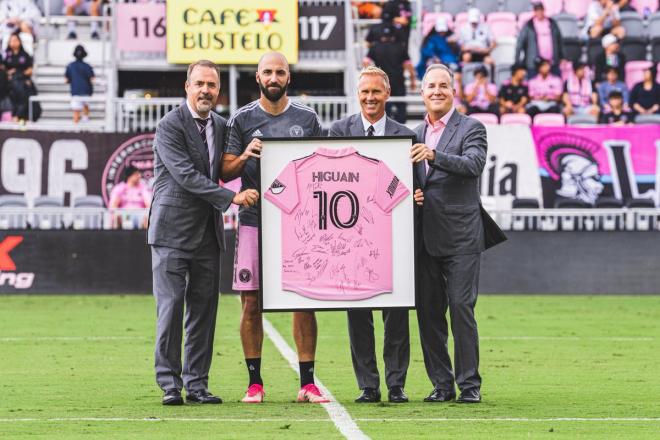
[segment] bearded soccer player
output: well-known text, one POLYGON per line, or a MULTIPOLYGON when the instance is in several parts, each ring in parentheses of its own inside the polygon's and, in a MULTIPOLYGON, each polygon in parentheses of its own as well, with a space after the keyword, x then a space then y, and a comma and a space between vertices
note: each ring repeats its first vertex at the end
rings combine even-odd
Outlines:
MULTIPOLYGON (((255 78, 260 89, 260 98, 238 110, 229 120, 226 146, 222 169, 223 179, 228 180, 241 176, 243 188, 259 188, 258 162, 261 156, 262 144, 261 139, 277 137, 320 137, 322 133, 317 114, 311 109, 303 105, 291 102, 286 93, 290 80, 290 70, 286 58, 278 52, 264 54, 259 63, 255 78)), ((260 372, 263 337, 262 317, 258 300, 259 278, 258 231, 258 211, 256 207, 239 211, 239 223, 236 240, 233 289, 241 292, 242 311, 240 329, 241 338, 249 376, 249 387, 242 401, 246 403, 262 403, 265 395, 263 381, 260 372)), ((298 402, 325 403, 329 401, 321 393, 314 383, 314 365, 317 336, 317 325, 314 312, 293 312, 293 332, 299 359, 301 387, 297 397, 298 402)))

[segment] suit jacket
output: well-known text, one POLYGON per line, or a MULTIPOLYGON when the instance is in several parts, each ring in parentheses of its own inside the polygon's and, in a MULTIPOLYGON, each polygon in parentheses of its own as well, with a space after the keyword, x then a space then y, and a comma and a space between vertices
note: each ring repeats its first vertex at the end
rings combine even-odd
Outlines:
POLYGON ((186 104, 182 105, 166 114, 157 126, 154 144, 154 176, 153 199, 149 215, 148 244, 163 246, 189 251, 196 249, 201 243, 210 216, 216 229, 216 236, 219 247, 225 250, 224 228, 222 222, 221 213, 230 206, 235 193, 219 186, 219 172, 222 159, 226 120, 213 112, 210 113, 213 122, 215 157, 214 163, 210 167, 208 151, 203 142, 196 124, 186 104))
MULTIPOLYGON (((362 122, 361 114, 358 113, 334 122, 331 126, 329 133, 329 137, 358 136, 365 136, 363 123, 362 122)), ((386 116, 385 131, 385 136, 415 136, 415 133, 404 125, 386 116)))
MULTIPOLYGON (((428 147, 435 147, 436 155, 435 161, 431 163, 427 173, 424 162, 417 163, 415 171, 416 183, 424 193, 424 202, 418 220, 420 224, 422 244, 431 256, 447 256, 480 253, 486 248, 486 237, 488 237, 488 247, 494 245, 493 238, 498 242, 506 238, 481 206, 479 180, 486 161, 487 143, 486 129, 481 122, 454 111, 437 145, 428 147)), ((421 123, 415 130, 417 142, 425 143, 426 131, 426 123, 421 123)))

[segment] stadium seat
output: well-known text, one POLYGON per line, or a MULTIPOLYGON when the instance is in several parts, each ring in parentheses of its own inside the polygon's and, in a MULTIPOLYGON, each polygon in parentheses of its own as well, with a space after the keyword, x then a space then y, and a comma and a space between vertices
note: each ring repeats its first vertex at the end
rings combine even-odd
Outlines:
POLYGON ((533 18, 534 14, 532 11, 525 11, 520 13, 519 12, 517 19, 517 29, 520 30, 529 20, 533 18))
POLYGON ((491 13, 499 11, 499 0, 473 0, 472 6, 480 10, 483 15, 487 15, 491 13))
POLYGON ((594 125, 598 123, 596 116, 588 114, 575 114, 577 115, 572 115, 568 117, 568 125, 594 125))
POLYGON ((636 116, 635 121, 636 124, 641 124, 660 125, 660 114, 649 114, 641 115, 641 114, 636 116))
POLYGON ((503 5, 503 11, 511 12, 517 15, 521 14, 523 12, 531 12, 531 2, 528 0, 504 0, 503 5))
POLYGON ((597 228, 608 231, 619 230, 623 229, 624 223, 624 213, 622 210, 623 206, 623 202, 619 199, 612 197, 601 197, 596 200, 595 208, 600 209, 617 209, 621 213, 604 215, 597 215, 597 228))
POLYGON ((626 207, 635 210, 634 214, 631 218, 629 215, 629 221, 626 225, 626 229, 631 230, 646 231, 654 229, 654 224, 657 220, 652 213, 646 213, 642 210, 647 209, 654 213, 655 209, 655 203, 653 199, 647 198, 631 198, 626 203, 626 207))
POLYGON ((0 195, 0 229, 25 229, 27 226, 27 219, 25 214, 20 211, 28 207, 26 198, 21 195, 14 195, 6 194, 4 195, 0 195), (5 212, 8 210, 16 212, 5 212))
POLYGON ((652 66, 652 63, 649 61, 628 61, 625 65, 625 79, 626 85, 630 91, 633 86, 643 80, 644 71, 652 66))
POLYGON ((596 64, 596 59, 600 54, 604 52, 602 45, 601 39, 589 39, 587 45, 587 60, 588 64, 592 66, 596 64))
POLYGON ((62 226, 63 217, 61 212, 49 212, 49 208, 63 208, 63 201, 61 197, 47 196, 38 196, 34 198, 34 207, 38 210, 43 208, 44 212, 34 212, 33 223, 32 223, 35 228, 42 229, 60 229, 62 226))
MULTIPOLYGON (((561 215, 559 221, 561 231, 569 231, 585 229, 593 229, 593 216, 567 215, 561 215)), ((555 209, 592 209, 591 205, 580 200, 574 199, 559 199, 555 201, 555 209)))
POLYGON ((463 65, 461 73, 462 83, 463 87, 470 83, 474 80, 474 74, 475 70, 484 64, 481 63, 467 63, 463 65))
POLYGON ((102 197, 97 195, 89 195, 74 198, 72 205, 75 208, 87 208, 82 212, 74 212, 72 225, 74 229, 103 229, 104 209, 104 202, 102 197))
POLYGON ((435 26, 436 20, 440 17, 444 17, 447 21, 449 29, 453 29, 453 18, 451 14, 443 12, 433 12, 425 14, 423 19, 422 26, 423 35, 426 36, 435 26))
POLYGON ((461 27, 468 23, 468 19, 467 12, 460 12, 454 16, 454 21, 456 30, 460 30, 461 27))
POLYGON ((591 0, 564 0, 564 11, 569 14, 573 15, 579 19, 581 19, 585 17, 589 7, 591 0))
POLYGON ((532 125, 532 118, 528 114, 522 113, 507 113, 500 116, 500 124, 517 124, 532 125))
POLYGON ((513 64, 515 61, 516 37, 500 37, 496 39, 496 46, 491 53, 491 57, 492 57, 496 65, 505 64, 513 64))
POLYGON ((503 82, 511 78, 511 65, 507 64, 496 64, 495 69, 495 83, 499 90, 503 82))
POLYGON ((533 125, 546 126, 564 126, 565 124, 564 115, 557 113, 538 113, 533 119, 533 125))
POLYGON ((484 124, 491 125, 496 125, 499 123, 497 115, 490 113, 475 113, 468 115, 478 120, 484 124))
POLYGON ((552 17, 553 16, 560 13, 563 9, 563 0, 542 0, 545 8, 545 14, 552 17))
POLYGON ((652 53, 652 58, 654 62, 660 62, 660 12, 656 12, 649 18, 648 27, 649 37, 651 41, 652 53))
POLYGON ((621 24, 625 30, 625 36, 621 43, 621 50, 625 55, 627 61, 638 60, 645 60, 648 39, 643 20, 639 13, 632 11, 625 11, 620 13, 621 17, 621 24))
POLYGON ((575 15, 567 13, 562 13, 553 17, 560 29, 563 44, 564 58, 573 62, 574 63, 578 61, 582 55, 582 45, 580 37, 580 30, 578 24, 578 20, 575 15))
POLYGON ((516 15, 510 12, 493 12, 487 15, 486 22, 490 28, 493 37, 497 39, 501 37, 516 37, 517 33, 516 26, 516 15))
POLYGON ((637 10, 643 17, 650 13, 651 14, 656 11, 658 11, 659 4, 659 0, 630 0, 630 6, 637 10))
MULTIPOLYGON (((514 215, 512 216, 511 230, 536 230, 538 225, 537 218, 533 216, 514 215)), ((539 201, 534 198, 516 198, 512 200, 512 209, 539 209, 539 201)))

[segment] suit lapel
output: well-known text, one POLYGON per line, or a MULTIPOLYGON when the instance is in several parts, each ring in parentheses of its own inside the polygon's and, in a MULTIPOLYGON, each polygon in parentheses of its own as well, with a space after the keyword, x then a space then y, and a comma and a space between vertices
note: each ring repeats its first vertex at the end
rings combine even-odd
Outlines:
POLYGON ((184 124, 184 128, 189 137, 192 141, 195 148, 201 153, 205 163, 205 170, 210 177, 209 162, 209 157, 207 148, 204 145, 199 132, 198 126, 188 108, 186 103, 184 102, 182 111, 184 124))
POLYGON ((219 173, 218 171, 221 158, 222 150, 223 132, 220 120, 220 118, 213 116, 214 141, 213 152, 213 165, 211 168, 211 177, 213 181, 217 181, 219 173))
POLYGON ((363 127, 361 115, 358 113, 359 114, 355 115, 353 120, 351 124, 350 131, 351 136, 365 136, 365 132, 363 127))
POLYGON ((448 122, 435 148, 437 151, 444 152, 455 133, 460 122, 460 114, 455 110, 448 122))

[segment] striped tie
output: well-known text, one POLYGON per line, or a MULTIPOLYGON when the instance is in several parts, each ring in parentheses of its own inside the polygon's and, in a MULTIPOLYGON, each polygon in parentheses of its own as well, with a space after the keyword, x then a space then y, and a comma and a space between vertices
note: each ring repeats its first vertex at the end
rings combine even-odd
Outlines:
POLYGON ((195 120, 197 124, 200 135, 204 144, 208 152, 208 143, 207 139, 206 130, 208 125, 208 121, 210 121, 210 118, 204 119, 199 118, 195 118, 195 120))

